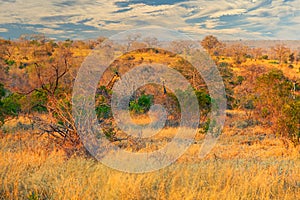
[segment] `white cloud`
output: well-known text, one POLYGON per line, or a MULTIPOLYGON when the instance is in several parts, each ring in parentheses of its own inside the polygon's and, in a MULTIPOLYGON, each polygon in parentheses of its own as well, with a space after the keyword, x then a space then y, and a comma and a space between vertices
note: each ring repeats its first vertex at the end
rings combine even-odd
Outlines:
POLYGON ((8 32, 8 29, 4 28, 0 28, 0 32, 8 32))
POLYGON ((37 28, 35 29, 38 33, 39 32, 47 34, 52 34, 50 35, 55 34, 63 34, 66 32, 62 30, 57 30, 49 28, 37 28))
POLYGON ((213 29, 214 28, 219 24, 219 20, 213 19, 215 20, 207 20, 205 23, 205 27, 209 29, 213 29))
POLYGON ((246 9, 234 9, 230 10, 217 12, 211 15, 210 14, 210 18, 218 18, 222 16, 224 16, 237 15, 242 14, 246 12, 246 9))
POLYGON ((118 7, 115 3, 121 0, 55 0, 51 1, 33 0, 16 0, 16 2, 1 2, 0 11, 0 24, 2 24, 2 32, 10 31, 6 24, 14 23, 22 25, 30 24, 33 25, 40 25, 43 27, 30 27, 31 30, 40 31, 52 35, 62 35, 67 33, 64 30, 64 24, 73 24, 85 26, 89 28, 93 27, 93 31, 89 29, 78 32, 76 37, 88 37, 87 33, 99 30, 116 31, 121 31, 148 25, 156 25, 187 32, 185 33, 192 35, 196 38, 200 35, 209 33, 228 38, 232 36, 233 39, 237 37, 259 37, 272 38, 291 37, 294 39, 300 39, 300 35, 295 33, 300 29, 300 5, 298 1, 291 1, 285 2, 281 0, 241 0, 237 1, 231 0, 194 0, 181 2, 171 5, 158 5, 152 6, 141 3, 137 4, 133 3, 129 0, 122 2, 129 2, 127 7, 118 7))

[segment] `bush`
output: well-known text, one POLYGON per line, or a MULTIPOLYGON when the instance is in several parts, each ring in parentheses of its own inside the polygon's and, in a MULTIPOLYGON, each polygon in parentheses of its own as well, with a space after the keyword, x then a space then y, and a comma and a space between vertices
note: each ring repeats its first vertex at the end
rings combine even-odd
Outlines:
POLYGON ((0 100, 5 96, 6 92, 3 84, 1 82, 0 84, 0 100))
POLYGON ((198 102, 200 110, 205 111, 203 110, 209 111, 211 106, 211 97, 204 91, 195 91, 195 92, 198 102))
POLYGON ((106 105, 107 104, 102 104, 103 105, 99 105, 97 108, 96 106, 96 113, 98 118, 102 118, 106 119, 108 118, 112 116, 110 115, 112 115, 110 106, 106 105))
POLYGON ((12 93, 1 101, 2 102, 2 106, 4 114, 10 116, 17 116, 18 114, 21 110, 21 106, 19 102, 19 101, 21 97, 20 95, 12 93))
POLYGON ((139 114, 146 113, 150 108, 152 104, 153 100, 153 96, 151 95, 142 94, 138 99, 139 100, 134 100, 130 101, 129 108, 132 111, 137 114, 139 114))
POLYGON ((279 62, 277 61, 270 61, 269 64, 279 64, 279 62))
POLYGON ((237 79, 235 82, 235 85, 241 85, 242 83, 245 79, 243 76, 237 76, 236 80, 237 79))
POLYGON ((294 67, 291 63, 288 67, 288 68, 293 69, 294 67))
POLYGON ((5 60, 5 63, 10 66, 11 66, 15 64, 15 61, 13 60, 5 60))
POLYGON ((255 104, 257 114, 260 120, 266 124, 270 124, 274 132, 278 135, 289 137, 294 143, 299 143, 300 134, 299 131, 299 125, 300 119, 299 115, 300 111, 300 100, 299 95, 294 97, 292 92, 293 86, 292 82, 287 79, 283 74, 282 70, 272 70, 272 71, 259 77, 258 77, 255 90, 256 95, 255 104))
POLYGON ((30 99, 31 110, 34 111, 41 113, 43 112, 47 112, 46 104, 47 102, 47 98, 48 100, 46 92, 42 91, 35 91, 31 94, 30 99))
POLYGON ((13 93, 7 96, 7 92, 4 87, 4 85, 0 83, 0 125, 3 125, 5 118, 11 116, 17 116, 18 114, 21 110, 21 106, 19 102, 21 95, 15 94, 13 93))
POLYGON ((283 109, 283 113, 285 117, 283 117, 279 119, 279 123, 278 125, 280 129, 281 130, 285 133, 288 133, 288 135, 292 141, 296 144, 299 144, 300 142, 300 128, 299 130, 300 117, 299 112, 300 114, 300 100, 297 101, 291 104, 288 104, 284 105, 283 109))

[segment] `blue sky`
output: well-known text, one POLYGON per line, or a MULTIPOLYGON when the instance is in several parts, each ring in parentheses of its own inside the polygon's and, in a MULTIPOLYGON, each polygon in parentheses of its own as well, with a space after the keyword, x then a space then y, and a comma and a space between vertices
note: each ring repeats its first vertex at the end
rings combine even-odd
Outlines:
POLYGON ((195 39, 201 39, 208 34, 212 34, 222 39, 265 39, 300 40, 300 0, 50 0, 0 0, 0 37, 7 38, 18 38, 21 34, 32 33, 43 33, 48 37, 58 39, 85 39, 96 38, 99 36, 109 36, 122 31, 151 25, 160 26, 182 32, 190 36, 195 39))

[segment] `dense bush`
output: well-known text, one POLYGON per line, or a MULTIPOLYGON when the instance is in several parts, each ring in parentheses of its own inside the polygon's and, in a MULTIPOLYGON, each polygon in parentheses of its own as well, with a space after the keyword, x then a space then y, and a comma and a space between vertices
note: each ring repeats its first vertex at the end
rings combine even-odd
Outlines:
POLYGON ((256 96, 255 100, 254 105, 256 109, 257 115, 262 122, 271 126, 273 130, 277 135, 286 136, 290 138, 296 143, 298 143, 300 136, 299 129, 300 115, 299 117, 300 109, 300 100, 299 96, 295 96, 292 93, 293 85, 291 81, 286 78, 281 70, 272 70, 272 71, 261 76, 257 78, 255 90, 256 96))
POLYGON ((134 100, 130 101, 129 108, 132 111, 137 114, 139 114, 146 113, 150 108, 153 102, 153 96, 151 95, 143 94, 136 100, 134 100))
POLYGON ((41 112, 47 112, 46 104, 47 102, 47 96, 46 92, 42 91, 35 91, 31 94, 30 99, 30 106, 32 111, 41 112))
POLYGON ((7 89, 6 91, 3 85, 4 84, 0 84, 0 124, 3 124, 5 119, 6 118, 12 116, 17 116, 18 114, 21 110, 21 106, 19 102, 21 95, 15 94, 14 93, 8 94, 7 89))
POLYGON ((110 106, 109 106, 105 104, 102 104, 96 107, 96 113, 98 118, 102 118, 106 119, 110 117, 112 116, 110 115, 112 115, 110 106))

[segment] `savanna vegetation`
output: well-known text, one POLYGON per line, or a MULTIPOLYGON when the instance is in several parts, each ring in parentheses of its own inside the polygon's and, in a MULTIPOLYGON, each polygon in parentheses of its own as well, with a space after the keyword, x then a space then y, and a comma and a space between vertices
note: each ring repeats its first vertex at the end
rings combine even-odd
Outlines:
MULTIPOLYGON (((141 125, 151 123, 148 112, 152 104, 162 104, 168 113, 164 129, 155 136, 145 139, 129 136, 118 128, 111 109, 112 88, 115 82, 131 69, 142 64, 160 63, 177 70, 190 82, 196 95, 201 113, 195 142, 182 157, 172 165, 157 172, 141 174, 131 174, 115 171, 94 160, 81 143, 72 114, 72 89, 80 65, 93 49, 103 42, 104 38, 86 41, 53 41, 39 35, 12 41, 1 39, 0 44, 0 187, 0 199, 298 199, 300 195, 300 103, 299 83, 300 77, 300 51, 281 44, 265 49, 245 46, 241 43, 229 45, 212 36, 205 37, 200 43, 207 51, 214 61, 223 79, 225 86, 227 100, 226 121, 224 129, 218 143, 209 155, 203 159, 198 158, 198 153, 202 144, 210 122, 209 113, 214 100, 210 96, 204 81, 189 62, 184 59, 189 56, 189 45, 184 41, 175 41, 170 44, 174 50, 183 49, 179 54, 148 47, 158 42, 156 38, 148 38, 143 41, 139 40, 139 36, 130 38, 126 47, 128 52, 115 60, 105 72, 98 85, 95 96, 95 111, 104 136, 114 144, 127 151, 144 152, 153 151, 162 147, 173 138, 180 123, 180 108, 177 97, 165 86, 154 84, 149 84, 137 89, 130 98, 128 109, 134 122, 141 125)), ((187 94, 183 91, 177 91, 182 97, 187 94)))

